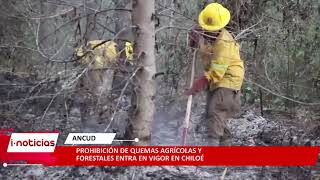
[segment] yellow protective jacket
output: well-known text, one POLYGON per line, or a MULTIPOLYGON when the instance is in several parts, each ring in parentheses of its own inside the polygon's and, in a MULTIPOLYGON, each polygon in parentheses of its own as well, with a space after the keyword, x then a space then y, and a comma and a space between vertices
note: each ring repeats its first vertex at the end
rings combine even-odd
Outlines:
POLYGON ((232 36, 226 29, 222 29, 219 35, 215 41, 211 44, 200 44, 200 55, 202 59, 204 65, 206 78, 209 80, 210 86, 210 90, 213 90, 219 87, 223 87, 232 89, 236 90, 240 90, 243 82, 244 76, 244 66, 243 62, 240 57, 240 49, 239 45, 232 36))
MULTIPOLYGON (((113 41, 109 41, 105 42, 102 40, 94 40, 88 42, 86 47, 81 47, 76 49, 76 55, 82 58, 78 61, 83 65, 89 66, 89 69, 101 69, 109 67, 113 64, 117 64, 119 56, 120 53, 117 47, 117 43, 113 41)), ((128 42, 125 43, 125 49, 122 51, 125 51, 126 58, 129 62, 133 60, 133 51, 132 44, 128 42)))

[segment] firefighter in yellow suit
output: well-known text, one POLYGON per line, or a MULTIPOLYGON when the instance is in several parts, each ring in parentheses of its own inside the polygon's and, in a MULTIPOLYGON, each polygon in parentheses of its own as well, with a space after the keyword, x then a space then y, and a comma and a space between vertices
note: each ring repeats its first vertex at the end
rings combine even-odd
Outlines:
MULTIPOLYGON (((129 62, 128 63, 132 64, 133 56, 133 50, 131 42, 127 41, 124 42, 124 47, 120 48, 118 44, 114 41, 93 40, 89 41, 85 47, 81 46, 80 48, 76 49, 76 55, 80 58, 79 61, 82 67, 89 69, 86 73, 88 82, 84 84, 93 84, 88 86, 89 87, 93 88, 92 91, 97 91, 96 94, 100 94, 104 90, 110 91, 112 83, 114 70, 115 66, 129 62), (97 88, 96 84, 104 84, 104 87, 97 88), (104 83, 101 82, 104 81, 104 83)), ((84 80, 84 78, 81 79, 84 80)))
POLYGON ((122 43, 122 47, 119 46, 119 44, 112 40, 107 41, 99 40, 92 40, 87 43, 86 46, 82 46, 76 49, 76 55, 78 59, 79 64, 85 69, 82 74, 80 79, 79 79, 77 87, 79 91, 80 105, 80 112, 82 124, 81 125, 81 130, 84 132, 101 131, 107 126, 102 126, 100 125, 105 118, 101 117, 106 110, 102 108, 98 108, 98 104, 103 102, 106 98, 102 98, 102 94, 109 94, 112 88, 113 81, 115 70, 120 64, 132 64, 133 58, 133 48, 131 42, 133 41, 117 40, 122 43), (101 129, 97 129, 100 127, 101 129))
POLYGON ((88 42, 86 47, 81 47, 76 50, 76 56, 81 57, 79 62, 83 65, 88 65, 89 70, 90 69, 99 69, 108 68, 110 65, 118 63, 121 59, 120 59, 124 51, 124 54, 126 59, 124 59, 130 63, 133 59, 133 50, 131 42, 125 42, 125 46, 124 49, 118 49, 118 44, 114 41, 93 40, 88 42))
POLYGON ((188 95, 192 95, 204 89, 208 89, 207 102, 207 111, 208 127, 209 145, 231 145, 231 133, 227 125, 227 120, 237 112, 240 110, 240 91, 244 77, 244 64, 240 57, 240 47, 229 32, 224 28, 230 22, 230 12, 220 4, 216 3, 211 3, 205 7, 200 14, 198 20, 200 28, 190 34, 191 40, 190 45, 194 47, 198 47, 202 61, 204 65, 204 73, 202 77, 198 79, 186 93, 188 95))

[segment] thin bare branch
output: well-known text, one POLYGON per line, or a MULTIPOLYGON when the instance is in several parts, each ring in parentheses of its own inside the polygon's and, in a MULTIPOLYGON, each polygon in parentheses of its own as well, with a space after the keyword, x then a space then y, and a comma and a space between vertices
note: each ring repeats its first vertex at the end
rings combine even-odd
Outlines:
POLYGON ((285 96, 275 92, 257 83, 250 80, 245 79, 245 81, 259 87, 264 90, 278 97, 294 102, 300 104, 310 106, 315 106, 320 105, 320 102, 310 103, 297 100, 285 96))

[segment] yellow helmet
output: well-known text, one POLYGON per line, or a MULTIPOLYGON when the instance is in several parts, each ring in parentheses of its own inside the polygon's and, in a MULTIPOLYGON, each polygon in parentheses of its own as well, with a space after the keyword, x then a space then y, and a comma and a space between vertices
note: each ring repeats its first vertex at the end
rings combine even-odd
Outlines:
POLYGON ((217 3, 211 3, 204 8, 199 15, 198 21, 200 26, 204 29, 208 31, 215 31, 219 30, 223 28, 229 23, 230 19, 230 13, 228 9, 224 8, 221 4, 217 3))

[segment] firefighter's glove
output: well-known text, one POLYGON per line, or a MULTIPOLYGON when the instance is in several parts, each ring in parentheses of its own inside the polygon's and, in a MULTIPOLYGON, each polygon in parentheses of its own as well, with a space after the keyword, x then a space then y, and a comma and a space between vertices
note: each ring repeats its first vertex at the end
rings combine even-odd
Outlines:
POLYGON ((193 95, 207 88, 209 84, 209 83, 208 79, 204 76, 202 76, 202 77, 197 80, 197 81, 193 83, 192 87, 185 92, 185 95, 193 95))

